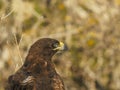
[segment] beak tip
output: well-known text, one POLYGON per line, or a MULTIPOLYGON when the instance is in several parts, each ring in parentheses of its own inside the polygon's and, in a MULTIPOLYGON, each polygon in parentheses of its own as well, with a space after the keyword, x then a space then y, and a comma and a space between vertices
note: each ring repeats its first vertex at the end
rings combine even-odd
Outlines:
POLYGON ((68 49, 68 48, 67 44, 64 44, 63 49, 63 51, 67 51, 68 49))

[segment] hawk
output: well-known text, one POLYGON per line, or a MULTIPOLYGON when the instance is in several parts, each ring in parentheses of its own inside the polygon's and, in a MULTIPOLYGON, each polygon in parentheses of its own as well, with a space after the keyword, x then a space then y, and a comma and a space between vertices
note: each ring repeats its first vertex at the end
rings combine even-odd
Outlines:
POLYGON ((58 51, 65 50, 65 44, 62 42, 60 42, 57 40, 49 38, 42 38, 35 42, 30 48, 27 56, 24 63, 19 70, 15 72, 16 73, 10 76, 9 77, 7 83, 8 83, 5 89, 6 90, 65 90, 64 85, 64 84, 61 78, 56 71, 53 63, 52 60, 53 55, 58 51))

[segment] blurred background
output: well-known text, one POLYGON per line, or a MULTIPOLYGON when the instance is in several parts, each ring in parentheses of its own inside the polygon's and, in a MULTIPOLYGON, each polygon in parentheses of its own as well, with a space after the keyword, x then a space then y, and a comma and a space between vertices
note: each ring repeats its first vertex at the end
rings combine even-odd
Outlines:
POLYGON ((60 74, 63 79, 65 84, 66 90, 120 90, 120 0, 0 0, 0 90, 4 90, 5 83, 9 75, 13 74, 23 63, 30 45, 34 43, 37 39, 41 38, 46 37, 54 38, 65 42, 70 49, 62 54, 57 55, 53 58, 53 62, 54 62, 58 73, 60 74))

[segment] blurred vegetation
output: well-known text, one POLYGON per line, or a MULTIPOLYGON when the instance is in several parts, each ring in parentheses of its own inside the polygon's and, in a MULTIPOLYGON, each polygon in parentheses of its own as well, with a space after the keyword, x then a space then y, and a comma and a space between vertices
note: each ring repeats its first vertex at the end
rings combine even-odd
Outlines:
POLYGON ((45 37, 49 37, 57 39, 63 41, 68 45, 69 49, 68 51, 58 55, 54 56, 54 62, 57 68, 57 70, 64 80, 66 88, 66 90, 120 90, 120 32, 120 0, 0 0, 0 90, 4 90, 5 83, 8 76, 12 74, 21 66, 24 61, 26 54, 27 56, 27 51, 32 43, 39 38, 45 37))

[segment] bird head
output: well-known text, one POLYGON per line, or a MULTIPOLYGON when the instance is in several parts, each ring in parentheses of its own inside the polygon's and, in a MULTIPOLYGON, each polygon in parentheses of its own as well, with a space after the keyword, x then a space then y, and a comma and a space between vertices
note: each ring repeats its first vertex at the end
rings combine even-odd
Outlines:
POLYGON ((62 42, 55 39, 47 38, 44 38, 40 39, 34 43, 31 47, 29 52, 32 53, 39 54, 39 55, 47 57, 45 56, 49 57, 47 56, 52 57, 56 52, 60 51, 63 51, 67 49, 67 46, 62 42))

